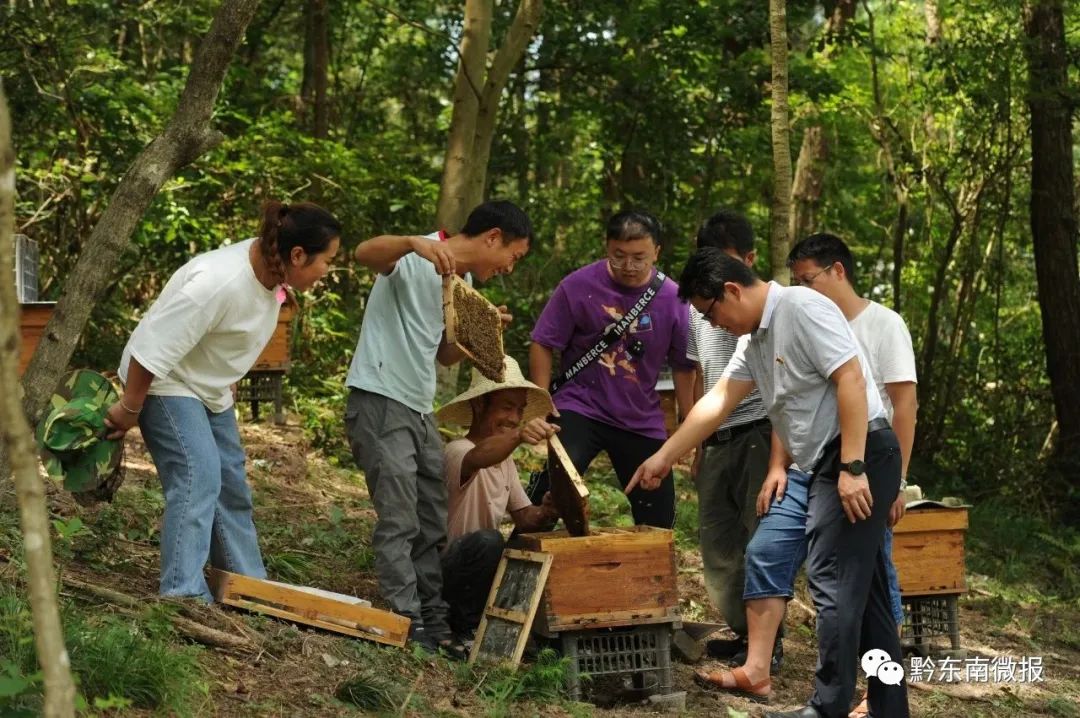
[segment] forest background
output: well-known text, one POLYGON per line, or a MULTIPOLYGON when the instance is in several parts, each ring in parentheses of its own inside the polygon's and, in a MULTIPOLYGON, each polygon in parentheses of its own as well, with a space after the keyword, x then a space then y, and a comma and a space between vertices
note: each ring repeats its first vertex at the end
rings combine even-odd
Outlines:
MULTIPOLYGON (((792 0, 788 5, 792 156, 796 169, 792 237, 828 230, 842 236, 856 252, 858 291, 901 312, 911 331, 918 358, 920 409, 912 477, 936 491, 978 501, 999 498, 1052 517, 1077 519, 1078 485, 1059 472, 1050 481, 1039 467, 1055 443, 1055 412, 1046 369, 1029 215, 1031 151, 1024 30, 1018 5, 984 1, 835 3, 792 0)), ((113 369, 128 334, 173 271, 193 254, 254 234, 260 203, 269 198, 315 201, 331 209, 344 222, 346 253, 323 290, 305 298, 292 351, 289 393, 320 442, 340 452, 343 381, 373 277, 345 257, 359 241, 381 233, 426 233, 433 230, 450 118, 462 14, 460 4, 407 0, 386 7, 373 2, 328 2, 324 25, 312 28, 313 4, 281 0, 261 4, 230 69, 213 115, 225 141, 167 183, 149 209, 80 342, 73 364, 113 369), (329 51, 320 81, 313 55, 319 31, 329 51)), ((676 275, 690 252, 697 224, 721 206, 748 214, 759 236, 759 271, 769 278, 769 206, 773 184, 767 3, 754 0, 619 2, 550 2, 523 58, 512 68, 499 111, 484 194, 514 200, 528 209, 538 232, 531 254, 513 275, 488 284, 489 297, 510 306, 516 318, 507 336, 507 352, 525 360, 529 330, 556 282, 571 270, 603 255, 603 220, 617 208, 640 207, 657 214, 666 226, 661 266, 676 275)), ((118 3, 81 1, 18 7, 8 14, 0 64, 11 108, 18 163, 16 228, 41 244, 42 297, 55 299, 123 173, 176 106, 193 52, 217 5, 208 1, 118 3)), ((493 46, 513 18, 513 3, 495 4, 493 46)), ((1069 47, 1071 87, 1080 87, 1076 42, 1069 47)), ((1067 13, 1067 37, 1075 38, 1080 17, 1067 13)))

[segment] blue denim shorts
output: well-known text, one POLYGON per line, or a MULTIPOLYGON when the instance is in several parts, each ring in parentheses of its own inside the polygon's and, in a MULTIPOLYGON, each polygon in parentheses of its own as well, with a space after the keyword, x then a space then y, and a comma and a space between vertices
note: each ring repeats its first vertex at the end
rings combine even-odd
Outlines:
POLYGON ((775 597, 790 598, 794 596, 794 586, 795 578, 807 555, 808 543, 806 532, 810 475, 795 469, 789 469, 787 473, 787 486, 783 499, 778 501, 774 498, 767 514, 762 517, 745 553, 745 569, 744 600, 775 597))
MULTIPOLYGON (((768 512, 761 520, 746 549, 745 560, 744 600, 779 597, 793 598, 795 578, 807 555, 808 539, 806 532, 810 475, 790 468, 787 473, 788 482, 783 500, 774 500, 768 512)), ((903 610, 897 573, 892 561, 892 530, 886 529, 884 548, 891 607, 895 622, 899 625, 903 619, 903 610)))

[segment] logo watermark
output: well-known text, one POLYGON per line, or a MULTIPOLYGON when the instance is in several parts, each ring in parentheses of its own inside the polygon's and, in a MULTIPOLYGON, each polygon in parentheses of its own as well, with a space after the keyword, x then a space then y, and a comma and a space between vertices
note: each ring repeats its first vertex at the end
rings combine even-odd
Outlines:
MULTIPOLYGON (((1009 656, 959 658, 945 657, 936 659, 913 656, 910 661, 910 669, 906 676, 909 681, 914 683, 935 681, 941 683, 1035 683, 1044 681, 1042 656, 1013 657, 1009 656)), ((861 667, 867 677, 877 677, 883 684, 898 685, 905 679, 905 670, 903 665, 892 660, 887 651, 873 648, 861 657, 861 667)))
POLYGON ((867 677, 875 677, 887 685, 898 685, 904 680, 905 672, 902 665, 892 660, 890 655, 886 651, 879 649, 873 649, 862 655, 861 666, 867 677))
POLYGON ((909 681, 914 682, 924 682, 957 683, 961 682, 980 683, 1035 683, 1043 681, 1043 656, 1026 656, 1017 658, 1012 656, 974 657, 963 659, 944 657, 937 660, 913 656, 911 660, 909 681))

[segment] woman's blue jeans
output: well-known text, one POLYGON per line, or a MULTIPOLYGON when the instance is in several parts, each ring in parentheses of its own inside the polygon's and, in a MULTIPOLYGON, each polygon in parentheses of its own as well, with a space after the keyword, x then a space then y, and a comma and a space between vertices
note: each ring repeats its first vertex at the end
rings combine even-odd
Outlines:
POLYGON ((165 513, 160 539, 161 559, 160 594, 167 596, 194 596, 213 601, 203 571, 208 558, 214 567, 257 578, 266 577, 253 521, 251 493, 246 481, 245 458, 233 409, 214 414, 196 398, 149 395, 146 400, 139 421, 143 437, 155 464, 165 497, 165 513))

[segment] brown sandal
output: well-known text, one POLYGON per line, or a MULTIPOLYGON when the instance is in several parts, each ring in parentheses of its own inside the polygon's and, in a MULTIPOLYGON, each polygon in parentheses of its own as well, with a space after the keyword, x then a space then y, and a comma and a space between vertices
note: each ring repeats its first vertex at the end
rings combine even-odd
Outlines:
POLYGON ((768 702, 771 691, 771 678, 768 677, 756 684, 752 684, 742 667, 737 667, 729 671, 715 671, 707 673, 695 672, 695 683, 708 691, 722 692, 746 698, 754 702, 764 704, 768 702), (735 686, 725 685, 724 677, 731 676, 735 686))

